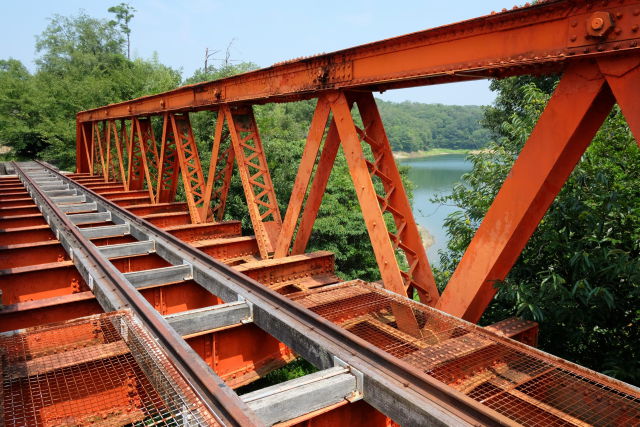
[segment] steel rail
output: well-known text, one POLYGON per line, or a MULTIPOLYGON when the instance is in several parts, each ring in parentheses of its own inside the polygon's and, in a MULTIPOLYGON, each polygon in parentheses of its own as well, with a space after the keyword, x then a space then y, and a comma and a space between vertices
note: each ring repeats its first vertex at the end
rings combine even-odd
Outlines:
POLYGON ((168 245, 176 248, 182 260, 192 264, 196 281, 226 302, 242 299, 252 304, 255 324, 288 346, 320 369, 326 369, 335 365, 334 357, 338 357, 364 374, 364 400, 402 425, 421 425, 428 419, 436 425, 460 424, 485 425, 498 425, 513 424, 509 419, 385 352, 293 301, 213 258, 111 202, 90 189, 84 187, 40 161, 39 163, 68 183, 83 191, 97 202, 123 218, 132 226, 137 226, 144 234, 144 238, 155 240, 157 254, 171 257, 167 250, 168 245))
MULTIPOLYGON (((68 247, 63 245, 76 263, 80 251, 91 265, 77 265, 92 289, 102 307, 108 312, 124 308, 131 309, 156 338, 178 370, 203 400, 210 411, 222 425, 235 426, 262 425, 262 424, 247 406, 202 360, 184 340, 132 285, 122 278, 122 274, 100 254, 98 250, 79 230, 62 210, 44 193, 30 176, 17 163, 13 162, 16 172, 31 195, 41 208, 48 222, 52 221, 52 215, 62 226, 54 229, 62 243, 61 234, 66 234, 68 247), (98 281, 106 281, 106 287, 96 287, 98 281), (88 267, 97 271, 94 275, 88 274, 88 267), (36 197, 40 199, 40 204, 36 201, 36 197), (97 293, 98 288, 103 294, 97 293)), ((43 163, 39 163, 42 167, 55 174, 59 173, 43 163)))
POLYGON ((288 61, 258 70, 222 79, 190 85, 162 93, 84 111, 77 114, 78 123, 171 112, 215 109, 218 105, 242 102, 252 104, 271 102, 286 102, 317 97, 323 91, 336 89, 378 91, 407 87, 527 74, 547 74, 561 72, 567 64, 580 59, 632 53, 636 55, 640 47, 640 36, 637 32, 639 0, 621 0, 616 2, 577 0, 547 0, 528 6, 350 48, 330 53, 288 61), (598 31, 590 28, 596 12, 607 18, 598 31))

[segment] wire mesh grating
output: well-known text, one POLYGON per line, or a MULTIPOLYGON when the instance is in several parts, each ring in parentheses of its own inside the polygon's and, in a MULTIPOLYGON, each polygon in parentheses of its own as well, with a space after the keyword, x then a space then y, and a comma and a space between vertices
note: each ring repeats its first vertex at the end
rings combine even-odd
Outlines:
POLYGON ((84 425, 117 426, 122 425, 157 426, 216 425, 214 417, 181 376, 155 341, 128 311, 120 311, 36 327, 0 337, 0 362, 2 417, 7 427, 32 426, 62 427, 84 425))
POLYGON ((385 290, 377 285, 357 280, 294 295, 292 298, 316 313, 339 325, 368 342, 518 423, 526 426, 603 425, 640 425, 640 393, 638 389, 495 334, 479 327, 385 290))

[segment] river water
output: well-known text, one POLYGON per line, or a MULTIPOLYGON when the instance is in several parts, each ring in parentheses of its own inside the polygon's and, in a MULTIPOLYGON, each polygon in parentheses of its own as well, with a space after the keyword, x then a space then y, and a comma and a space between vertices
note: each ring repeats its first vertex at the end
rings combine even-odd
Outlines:
POLYGON ((433 243, 426 251, 431 264, 438 265, 439 261, 438 251, 445 248, 448 240, 444 227, 444 220, 450 213, 456 210, 456 208, 431 202, 431 198, 438 194, 450 194, 454 185, 460 181, 462 175, 471 170, 472 166, 470 162, 466 160, 466 155, 456 154, 450 154, 417 159, 410 159, 400 160, 399 163, 409 167, 409 178, 414 183, 413 212, 417 223, 425 229, 433 237, 433 243))

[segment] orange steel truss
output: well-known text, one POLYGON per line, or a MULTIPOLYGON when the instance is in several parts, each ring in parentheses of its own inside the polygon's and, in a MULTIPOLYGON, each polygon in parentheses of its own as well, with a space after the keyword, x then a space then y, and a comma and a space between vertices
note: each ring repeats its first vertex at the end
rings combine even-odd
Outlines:
POLYGON ((148 190, 150 204, 173 202, 177 193, 179 169, 192 224, 222 221, 234 163, 238 166, 260 259, 279 258, 304 253, 339 147, 343 149, 385 288, 411 297, 416 290, 422 302, 476 323, 495 294, 494 282, 503 280, 615 102, 619 104, 635 136, 640 135, 640 107, 634 98, 640 87, 639 46, 640 2, 635 0, 599 1, 556 0, 336 52, 277 64, 269 68, 219 80, 192 85, 166 92, 78 113, 77 172, 118 178, 127 190, 148 190), (438 291, 372 92, 390 89, 486 78, 561 72, 561 81, 442 295, 438 291), (264 150, 253 113, 253 105, 317 98, 317 104, 285 217, 281 218, 264 150), (217 113, 209 170, 205 180, 189 119, 189 111, 211 110, 217 113), (163 126, 159 157, 151 123, 151 116, 162 116, 163 126), (127 132, 125 122, 131 122, 127 148, 118 134, 115 119, 120 119, 122 136, 127 132), (363 122, 362 129, 353 120, 356 110, 363 122), (394 227, 387 229, 385 216, 392 216, 394 227), (124 152, 128 152, 128 172, 125 177, 124 152), (376 193, 376 182, 381 182, 382 194, 376 193))
MULTIPOLYGON (((412 297, 416 291, 422 302, 476 323, 496 293, 493 283, 504 279, 549 207, 614 104, 618 103, 636 137, 640 136, 640 105, 635 99, 640 89, 640 0, 593 1, 553 0, 480 18, 313 57, 285 62, 260 70, 81 112, 77 116, 77 172, 118 178, 127 190, 146 190, 150 205, 175 201, 180 172, 191 224, 217 223, 223 220, 234 162, 238 169, 255 235, 256 258, 278 260, 302 254, 306 248, 339 147, 343 149, 385 288, 412 297), (561 73, 562 79, 443 293, 439 294, 372 92, 398 88, 519 75, 561 73), (282 220, 252 106, 272 102, 289 102, 304 99, 318 99, 286 213, 282 220), (188 113, 203 109, 217 114, 208 175, 203 172, 188 113), (162 117, 163 125, 159 154, 150 117, 162 117), (118 137, 117 118, 122 136, 130 127, 130 138, 118 137), (362 120, 362 128, 353 120, 356 112, 362 120), (389 230, 385 218, 393 219, 389 230)), ((115 189, 106 198, 122 197, 115 189)))
POLYGON ((243 186, 248 208, 261 256, 266 259, 273 250, 274 242, 281 230, 282 222, 262 143, 258 131, 252 108, 242 107, 231 107, 223 106, 220 111, 223 117, 218 116, 218 122, 224 117, 228 126, 234 154, 243 186))

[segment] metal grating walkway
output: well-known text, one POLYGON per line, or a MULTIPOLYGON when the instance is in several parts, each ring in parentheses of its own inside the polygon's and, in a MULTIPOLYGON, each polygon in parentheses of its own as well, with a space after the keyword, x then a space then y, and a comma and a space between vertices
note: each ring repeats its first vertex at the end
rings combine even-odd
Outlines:
POLYGON ((482 328, 392 293, 373 284, 357 281, 353 281, 324 288, 293 298, 302 305, 415 368, 465 394, 478 402, 523 425, 532 426, 640 425, 640 390, 515 341, 501 337, 482 328), (396 319, 401 317, 414 319, 418 329, 399 327, 396 319))
POLYGON ((120 311, 28 329, 0 337, 1 370, 4 419, 6 427, 97 425, 122 425, 131 424, 149 426, 216 425, 212 416, 180 375, 154 340, 129 313, 120 311))

